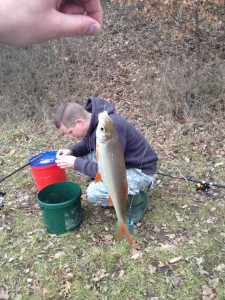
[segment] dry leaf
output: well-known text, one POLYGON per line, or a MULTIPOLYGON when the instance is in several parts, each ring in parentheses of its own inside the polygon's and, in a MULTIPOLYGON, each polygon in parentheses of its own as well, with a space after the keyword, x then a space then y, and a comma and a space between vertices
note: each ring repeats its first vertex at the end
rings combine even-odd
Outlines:
POLYGON ((0 300, 8 300, 9 298, 8 292, 5 286, 0 286, 0 300))
POLYGON ((131 258, 136 260, 137 259, 142 257, 143 253, 139 252, 137 253, 135 253, 135 254, 131 256, 131 258))
POLYGON ((206 296, 210 298, 208 299, 214 299, 215 294, 213 292, 211 288, 206 285, 204 285, 203 284, 202 289, 203 296, 206 296))
POLYGON ((68 273, 72 272, 71 271, 71 269, 68 264, 65 264, 62 268, 61 270, 63 277, 68 273))
POLYGON ((83 287, 88 290, 89 288, 90 290, 92 286, 89 284, 87 284, 83 287))
POLYGON ((106 232, 107 231, 108 233, 109 229, 107 226, 106 226, 104 226, 106 232))
POLYGON ((47 288, 43 288, 43 294, 44 296, 48 296, 50 293, 50 292, 47 288))
POLYGON ((178 287, 180 282, 180 278, 175 276, 172 276, 171 280, 172 282, 173 287, 176 288, 178 287))
POLYGON ((209 283, 210 287, 215 289, 219 284, 220 282, 219 278, 216 277, 210 280, 209 278, 209 283))
POLYGON ((71 289, 71 283, 67 281, 66 281, 63 286, 62 291, 63 294, 66 295, 70 293, 71 289))
POLYGON ((198 266, 202 264, 204 262, 204 258, 202 257, 197 258, 199 257, 195 257, 196 263, 198 266))
POLYGON ((184 221, 184 220, 177 212, 176 217, 177 221, 180 222, 184 221))
POLYGON ((108 245, 112 245, 113 243, 113 235, 106 235, 104 238, 105 244, 108 245))
POLYGON ((209 275, 209 273, 205 270, 203 266, 200 265, 198 269, 198 272, 202 275, 209 275))
POLYGON ((120 270, 118 277, 119 278, 125 277, 124 276, 125 272, 124 270, 120 270))
POLYGON ((57 259, 65 255, 66 254, 62 251, 59 252, 54 255, 54 259, 57 259))
POLYGON ((173 264, 183 259, 183 257, 181 256, 177 256, 179 257, 175 257, 169 260, 169 263, 172 264, 173 264))
POLYGON ((66 275, 65 273, 64 279, 67 281, 71 282, 72 281, 74 276, 73 275, 72 273, 67 273, 66 275))
POLYGON ((215 166, 216 167, 222 166, 224 163, 222 162, 218 162, 220 163, 216 163, 215 166))
POLYGON ((162 268, 168 265, 166 262, 160 261, 158 263, 158 267, 161 268, 162 268))
POLYGON ((14 155, 16 153, 16 149, 14 148, 9 151, 9 155, 14 155))
POLYGON ((170 244, 161 244, 159 250, 162 251, 167 251, 173 254, 176 254, 176 247, 170 244))
POLYGON ((167 234, 164 236, 168 237, 173 240, 176 236, 175 234, 167 234))
POLYGON ((221 264, 217 266, 214 270, 219 271, 225 271, 225 264, 223 263, 221 263, 221 264))
POLYGON ((149 272, 151 275, 155 273, 157 269, 157 268, 150 264, 148 267, 149 271, 149 272))
POLYGON ((90 280, 95 283, 96 283, 103 279, 105 277, 109 275, 109 273, 107 273, 105 269, 103 269, 99 270, 95 275, 94 273, 94 277, 90 280))
POLYGON ((15 259, 11 257, 10 257, 8 261, 10 263, 15 259))
POLYGON ((136 242, 134 242, 132 248, 135 250, 139 251, 140 249, 140 244, 139 244, 136 242))
POLYGON ((40 284, 39 280, 34 280, 32 287, 33 290, 36 291, 40 290, 40 284))
POLYGON ((87 194, 82 194, 81 196, 81 200, 82 200, 86 201, 87 199, 87 194))

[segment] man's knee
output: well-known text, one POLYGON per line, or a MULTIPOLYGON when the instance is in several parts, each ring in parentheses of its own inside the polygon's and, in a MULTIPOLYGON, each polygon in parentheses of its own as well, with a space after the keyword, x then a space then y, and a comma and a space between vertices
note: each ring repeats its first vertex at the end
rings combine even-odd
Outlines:
POLYGON ((91 182, 86 191, 87 197, 87 201, 94 203, 97 203, 103 206, 109 205, 108 204, 108 202, 107 193, 103 184, 104 183, 99 183, 91 182))
POLYGON ((93 182, 91 182, 88 187, 86 191, 87 196, 87 200, 90 202, 96 202, 96 195, 95 190, 96 190, 94 185, 96 184, 93 182))

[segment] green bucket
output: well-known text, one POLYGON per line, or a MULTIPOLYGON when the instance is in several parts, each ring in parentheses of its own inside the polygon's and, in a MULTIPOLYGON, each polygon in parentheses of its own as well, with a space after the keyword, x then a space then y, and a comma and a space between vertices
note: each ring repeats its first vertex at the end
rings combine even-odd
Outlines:
POLYGON ((37 200, 42 212, 44 223, 47 231, 51 233, 57 234, 61 234, 79 228, 82 220, 81 203, 81 189, 79 185, 73 182, 59 182, 49 185, 41 190, 37 195, 37 200))

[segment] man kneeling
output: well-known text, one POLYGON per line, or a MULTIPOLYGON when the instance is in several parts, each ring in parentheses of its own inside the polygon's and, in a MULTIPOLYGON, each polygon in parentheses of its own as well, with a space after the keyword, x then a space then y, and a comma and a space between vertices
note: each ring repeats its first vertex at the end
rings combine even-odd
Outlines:
MULTIPOLYGON (((127 218, 135 223, 143 217, 149 202, 149 197, 146 191, 153 186, 155 174, 157 170, 157 163, 158 157, 150 145, 141 133, 129 122, 115 112, 114 105, 102 99, 93 97, 89 97, 84 108, 77 103, 69 103, 61 104, 57 110, 55 116, 55 124, 58 129, 70 138, 82 139, 68 149, 59 149, 57 153, 56 160, 57 165, 61 168, 72 168, 93 179, 94 179, 98 171, 98 166, 95 155, 96 143, 96 131, 98 123, 98 114, 106 110, 113 122, 124 156, 125 161, 128 185, 128 205, 127 218)), ((93 180, 87 188, 87 200, 94 203, 98 203, 104 207, 109 207, 106 188, 102 182, 95 183, 93 180)))

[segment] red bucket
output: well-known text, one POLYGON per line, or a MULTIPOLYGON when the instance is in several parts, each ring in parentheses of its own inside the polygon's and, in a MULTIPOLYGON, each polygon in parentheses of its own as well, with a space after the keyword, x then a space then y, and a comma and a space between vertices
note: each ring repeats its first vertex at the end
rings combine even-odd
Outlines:
POLYGON ((30 167, 37 189, 38 192, 48 185, 58 182, 62 182, 67 181, 66 172, 65 174, 65 169, 63 169, 59 168, 55 162, 56 156, 57 151, 52 151, 50 152, 45 152, 40 155, 40 154, 37 155, 32 157, 29 161, 30 163, 30 167), (39 155, 40 157, 41 158, 35 160, 39 155))

